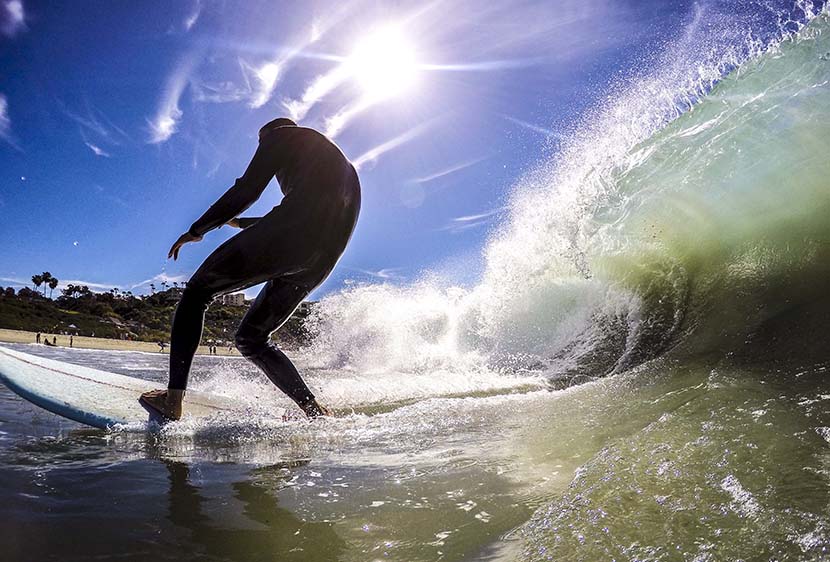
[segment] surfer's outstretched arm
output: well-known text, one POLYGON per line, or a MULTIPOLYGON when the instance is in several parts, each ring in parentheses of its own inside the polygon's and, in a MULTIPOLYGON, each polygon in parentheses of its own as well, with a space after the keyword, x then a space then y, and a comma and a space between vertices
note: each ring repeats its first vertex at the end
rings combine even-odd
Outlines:
POLYGON ((234 228, 239 228, 243 230, 257 223, 262 217, 238 217, 234 218, 227 222, 228 225, 234 228))
POLYGON ((260 196, 274 175, 273 156, 261 143, 244 174, 236 180, 235 184, 229 189, 191 226, 188 232, 194 236, 201 237, 207 232, 227 223, 249 208, 260 196))
POLYGON ((271 162, 272 158, 261 143, 242 177, 238 178, 233 186, 227 191, 174 243, 169 252, 168 257, 176 260, 180 249, 186 243, 200 241, 205 233, 224 224, 230 224, 234 226, 246 224, 238 228, 247 228, 260 219, 242 219, 234 218, 248 208, 258 199, 273 176, 274 172, 271 162))

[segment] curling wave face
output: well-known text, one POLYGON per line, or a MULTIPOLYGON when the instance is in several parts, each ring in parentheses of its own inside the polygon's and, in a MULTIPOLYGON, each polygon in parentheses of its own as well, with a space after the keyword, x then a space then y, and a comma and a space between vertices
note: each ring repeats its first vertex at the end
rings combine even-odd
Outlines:
POLYGON ((555 159, 540 166, 516 185, 507 214, 483 251, 484 273, 476 287, 457 288, 430 277, 410 287, 370 286, 353 288, 325 299, 316 320, 320 337, 310 356, 318 364, 363 371, 418 371, 440 369, 461 375, 477 370, 543 373, 549 380, 571 382, 624 370, 669 350, 695 355, 715 350, 740 353, 748 343, 757 342, 762 349, 771 338, 792 337, 801 350, 821 351, 804 340, 827 315, 824 289, 830 280, 830 222, 830 165, 826 143, 830 134, 830 21, 810 4, 800 5, 801 23, 782 17, 779 40, 765 42, 757 38, 716 50, 712 42, 734 43, 741 25, 690 25, 689 32, 664 60, 656 60, 648 67, 659 69, 621 83, 614 103, 585 118, 555 159), (687 55, 681 63, 672 58, 680 49, 687 55))

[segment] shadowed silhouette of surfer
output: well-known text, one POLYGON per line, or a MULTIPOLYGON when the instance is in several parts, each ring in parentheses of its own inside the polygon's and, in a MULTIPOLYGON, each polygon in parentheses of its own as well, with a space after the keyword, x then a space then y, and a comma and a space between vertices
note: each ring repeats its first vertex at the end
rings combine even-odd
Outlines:
POLYGON ((311 418, 331 413, 318 402, 291 361, 271 340, 271 334, 285 322, 308 294, 325 280, 344 251, 357 221, 360 205, 360 185, 356 170, 335 144, 318 131, 298 126, 289 119, 279 117, 259 130, 259 145, 245 173, 173 244, 168 256, 176 260, 183 244, 201 241, 205 233, 226 224, 242 230, 215 250, 189 279, 174 315, 170 345, 170 376, 167 390, 155 390, 141 394, 140 401, 146 408, 166 418, 175 420, 181 418, 190 367, 201 338, 206 308, 216 296, 245 289, 261 283, 265 284, 241 322, 235 337, 238 350, 257 366, 311 418), (261 219, 238 217, 257 200, 275 176, 284 196, 280 203, 261 219))

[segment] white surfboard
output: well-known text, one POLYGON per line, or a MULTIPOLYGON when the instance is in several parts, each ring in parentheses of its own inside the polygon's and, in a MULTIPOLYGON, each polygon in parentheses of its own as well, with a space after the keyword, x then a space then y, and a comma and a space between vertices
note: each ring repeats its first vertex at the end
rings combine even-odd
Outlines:
MULTIPOLYGON (((57 415, 97 428, 110 428, 116 425, 148 421, 152 417, 139 403, 138 399, 141 393, 162 386, 156 383, 136 378, 43 358, 5 348, 0 347, 0 382, 25 399, 57 415)), ((185 403, 185 416, 206 417, 222 411, 244 410, 243 406, 223 397, 188 391, 185 403)))

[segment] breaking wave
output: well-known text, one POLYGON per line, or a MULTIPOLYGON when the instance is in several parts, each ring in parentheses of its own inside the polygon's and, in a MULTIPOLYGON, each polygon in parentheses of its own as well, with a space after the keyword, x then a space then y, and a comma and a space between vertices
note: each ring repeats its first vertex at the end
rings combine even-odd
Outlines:
POLYGON ((698 7, 679 40, 658 50, 662 54, 642 63, 642 71, 615 84, 604 106, 583 117, 551 160, 541 163, 514 186, 507 211, 482 252, 484 275, 472 287, 458 287, 429 273, 411 286, 378 285, 356 286, 325 298, 314 319, 315 340, 305 358, 316 366, 365 373, 436 371, 462 378, 473 372, 541 375, 561 386, 626 369, 667 352, 691 354, 767 349, 766 343, 798 347, 799 353, 823 353, 812 329, 829 316, 825 290, 830 280, 830 159, 827 154, 830 119, 830 17, 817 5, 802 1, 789 11, 747 10, 747 15, 717 14, 718 4, 698 7))

